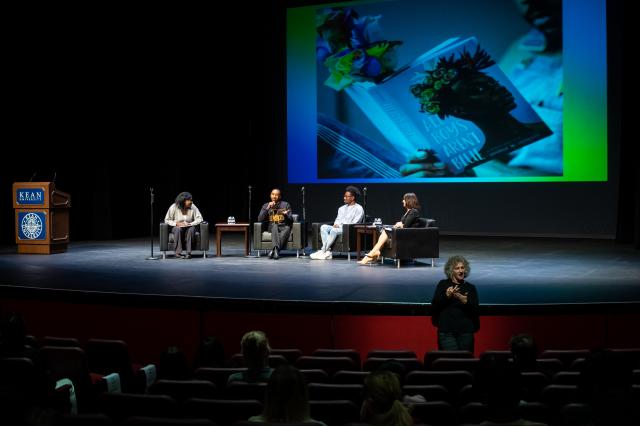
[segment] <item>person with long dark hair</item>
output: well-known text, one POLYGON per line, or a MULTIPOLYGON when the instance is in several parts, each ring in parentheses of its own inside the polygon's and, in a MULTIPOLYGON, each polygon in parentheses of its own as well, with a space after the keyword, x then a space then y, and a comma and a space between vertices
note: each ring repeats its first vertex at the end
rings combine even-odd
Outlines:
POLYGON ((292 423, 311 423, 320 426, 326 426, 321 422, 313 420, 310 416, 310 410, 308 398, 308 391, 305 379, 301 372, 297 368, 287 364, 281 364, 273 373, 269 379, 265 394, 264 407, 263 414, 249 418, 250 422, 258 422, 281 423, 285 424, 292 423))
POLYGON ((359 264, 368 264, 374 262, 376 262, 380 255, 380 250, 385 244, 390 245, 392 242, 389 234, 393 231, 393 228, 417 228, 423 226, 420 220, 420 204, 415 193, 406 193, 403 197, 402 202, 405 212, 399 221, 391 226, 381 226, 379 229, 380 234, 378 238, 377 242, 370 252, 363 257, 359 264))
POLYGON ((193 202, 192 195, 188 192, 181 192, 176 198, 174 203, 170 206, 165 217, 165 223, 173 227, 172 231, 176 245, 175 254, 176 258, 191 258, 191 252, 192 240, 194 236, 196 227, 204 220, 199 210, 193 202), (183 247, 186 247, 186 255, 182 256, 183 247))

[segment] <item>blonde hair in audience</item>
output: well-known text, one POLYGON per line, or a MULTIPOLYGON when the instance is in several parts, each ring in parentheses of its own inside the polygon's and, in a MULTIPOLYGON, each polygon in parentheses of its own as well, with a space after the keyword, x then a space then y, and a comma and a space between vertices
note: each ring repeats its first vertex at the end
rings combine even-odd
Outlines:
POLYGON ((402 393, 399 379, 397 375, 390 371, 381 370, 373 372, 366 377, 364 382, 365 394, 365 400, 363 404, 361 415, 363 420, 375 426, 409 426, 413 424, 413 420, 407 409, 401 401, 402 393))
POLYGON ((268 363, 268 359, 271 349, 265 332, 253 330, 246 333, 241 340, 241 351, 243 355, 246 366, 250 368, 266 367, 268 363))

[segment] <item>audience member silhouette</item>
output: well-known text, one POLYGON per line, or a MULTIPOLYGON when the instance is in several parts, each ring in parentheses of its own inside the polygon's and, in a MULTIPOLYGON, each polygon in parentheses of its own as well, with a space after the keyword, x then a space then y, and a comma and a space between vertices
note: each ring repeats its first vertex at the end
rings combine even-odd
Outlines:
POLYGON ((264 332, 260 331, 250 331, 245 334, 241 341, 241 350, 247 370, 243 372, 233 374, 228 377, 228 384, 234 381, 251 382, 266 382, 274 370, 268 366, 268 361, 271 349, 267 338, 264 332))
POLYGON ((510 340, 510 350, 513 357, 515 367, 521 372, 530 372, 539 371, 536 361, 538 354, 538 349, 533 337, 532 335, 522 333, 513 336, 510 340))
POLYGON ((505 359, 499 359, 492 355, 481 358, 474 380, 474 388, 481 401, 486 404, 488 410, 486 420, 479 425, 484 426, 511 425, 534 426, 541 426, 545 424, 529 421, 522 418, 518 409, 522 395, 521 373, 505 359))
POLYGON ((0 357, 25 357, 32 358, 35 352, 35 349, 26 344, 26 326, 22 316, 16 313, 10 313, 4 318, 0 327, 0 357))
MULTIPOLYGON (((404 379, 407 373, 407 370, 404 364, 394 359, 390 359, 380 364, 377 370, 384 370, 389 371, 393 373, 398 377, 401 388, 404 384, 404 379)), ((423 395, 418 394, 413 395, 403 395, 402 402, 407 406, 416 403, 420 403, 427 402, 423 395)))
POLYGON ((51 397, 54 391, 54 383, 49 376, 46 371, 38 350, 26 344, 26 324, 21 315, 17 313, 11 313, 2 319, 0 326, 0 360, 7 357, 7 363, 0 364, 0 424, 14 425, 47 424, 41 422, 50 421, 52 416, 50 407, 51 397), (12 362, 18 362, 23 368, 16 369, 12 362), (24 357, 28 360, 20 360, 24 357))
POLYGON ((310 416, 307 385, 304 377, 298 369, 288 364, 284 364, 275 369, 268 381, 264 403, 264 412, 260 415, 251 417, 248 421, 261 422, 281 423, 285 424, 290 423, 312 422, 320 425, 324 425, 324 423, 313 420, 310 416))
POLYGON ((224 367, 225 361, 225 353, 223 345, 216 337, 208 336, 203 339, 197 349, 194 358, 193 370, 203 367, 212 367, 219 368, 224 367))
POLYGON ((592 411, 592 425, 598 426, 603 425, 640 425, 640 411, 636 397, 634 402, 632 394, 632 366, 624 356, 609 350, 597 350, 590 353, 586 360, 585 366, 581 373, 578 389, 580 399, 589 405, 592 411))
POLYGON ((399 377, 394 373, 387 370, 376 370, 366 377, 364 383, 364 400, 361 409, 361 420, 375 426, 406 426, 414 424, 412 418, 408 410, 402 402, 402 393, 399 377))
POLYGON ((185 353, 175 346, 171 346, 162 352, 158 368, 158 378, 165 380, 187 380, 191 378, 191 374, 185 353))

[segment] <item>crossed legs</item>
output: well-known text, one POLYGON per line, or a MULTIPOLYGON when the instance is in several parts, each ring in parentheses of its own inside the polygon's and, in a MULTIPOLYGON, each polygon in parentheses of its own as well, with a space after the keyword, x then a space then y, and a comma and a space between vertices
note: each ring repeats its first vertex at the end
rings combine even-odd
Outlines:
POLYGON ((386 231, 383 228, 377 242, 370 252, 363 257, 358 263, 363 264, 368 264, 376 261, 380 255, 380 249, 382 248, 389 238, 389 237, 386 231))

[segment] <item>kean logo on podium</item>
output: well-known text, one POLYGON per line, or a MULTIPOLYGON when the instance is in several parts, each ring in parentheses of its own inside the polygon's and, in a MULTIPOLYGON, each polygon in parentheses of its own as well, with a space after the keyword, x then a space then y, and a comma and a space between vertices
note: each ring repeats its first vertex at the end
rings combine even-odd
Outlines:
POLYGON ((39 188, 21 188, 16 191, 16 204, 21 205, 44 205, 44 190, 39 188))
POLYGON ((45 240, 46 236, 46 216, 44 212, 20 212, 18 219, 19 223, 18 230, 18 238, 21 240, 45 240))

